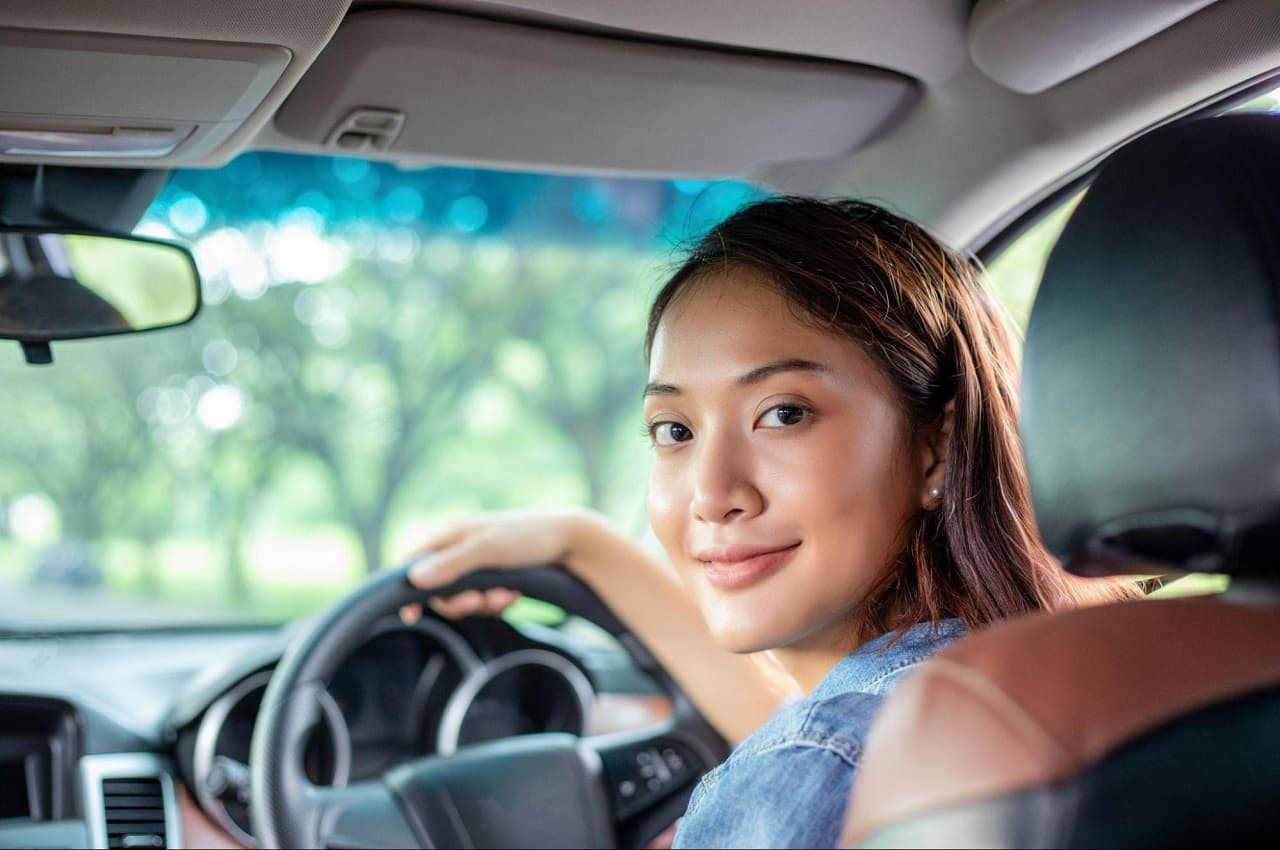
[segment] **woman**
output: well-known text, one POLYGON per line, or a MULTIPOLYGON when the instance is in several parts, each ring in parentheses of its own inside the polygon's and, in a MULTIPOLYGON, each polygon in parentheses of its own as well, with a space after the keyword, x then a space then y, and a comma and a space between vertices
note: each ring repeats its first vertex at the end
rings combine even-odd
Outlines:
MULTIPOLYGON (((696 789, 675 846, 836 846, 865 731, 884 696, 912 666, 966 632, 1002 618, 1136 591, 1073 583, 1039 546, 1017 434, 1014 354, 1003 324, 971 264, 913 224, 868 203, 779 197, 744 208, 711 231, 657 296, 650 313, 645 418, 653 447, 648 496, 650 522, 678 575, 586 512, 512 513, 461 521, 426 543, 430 555, 411 575, 422 587, 442 585, 475 568, 560 562, 589 584, 660 658, 708 718, 739 746, 696 789), (767 651, 807 695, 778 708, 779 695, 746 654, 767 651)), ((499 610, 513 597, 495 592, 461 594, 441 606, 452 615, 499 610)))

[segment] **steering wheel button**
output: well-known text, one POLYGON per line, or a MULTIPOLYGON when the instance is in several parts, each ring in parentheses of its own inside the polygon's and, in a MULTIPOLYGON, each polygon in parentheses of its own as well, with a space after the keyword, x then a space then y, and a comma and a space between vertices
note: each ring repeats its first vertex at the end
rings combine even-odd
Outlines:
POLYGON ((648 780, 646 787, 651 792, 656 792, 662 789, 663 785, 662 781, 655 777, 648 780))
POLYGON ((663 751, 663 757, 666 764, 671 771, 676 772, 682 771, 686 765, 679 753, 671 749, 668 749, 663 751))
POLYGON ((617 789, 621 797, 628 798, 633 797, 637 790, 635 783, 629 780, 623 780, 618 784, 617 789))

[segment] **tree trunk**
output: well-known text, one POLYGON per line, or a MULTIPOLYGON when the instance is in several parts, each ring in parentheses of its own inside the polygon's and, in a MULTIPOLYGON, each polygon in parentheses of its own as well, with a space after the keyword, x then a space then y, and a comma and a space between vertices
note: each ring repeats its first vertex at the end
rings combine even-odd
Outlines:
POLYGON ((145 535, 138 539, 143 551, 143 555, 139 565, 140 576, 139 581, 139 589, 144 596, 155 597, 160 595, 161 588, 159 558, 156 539, 150 535, 145 535))
POLYGON ((225 556, 228 600, 234 605, 240 607, 248 607, 252 602, 252 592, 248 581, 247 568, 243 553, 245 524, 248 499, 239 499, 236 505, 229 525, 225 556))
POLYGON ((385 519, 383 514, 379 513, 362 522, 357 522, 357 531, 359 535, 366 574, 372 574, 382 567, 382 547, 385 519))

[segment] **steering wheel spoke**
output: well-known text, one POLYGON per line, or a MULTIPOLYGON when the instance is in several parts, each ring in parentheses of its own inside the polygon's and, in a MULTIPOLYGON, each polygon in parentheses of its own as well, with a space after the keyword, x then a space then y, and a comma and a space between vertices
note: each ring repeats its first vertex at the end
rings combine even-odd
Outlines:
POLYGON ((311 786, 302 796, 298 813, 300 821, 309 824, 310 838, 309 846, 325 848, 389 848, 429 847, 418 828, 410 822, 391 788, 380 779, 352 784, 341 789, 311 786))
POLYGON ((254 830, 262 847, 592 847, 641 846, 679 817, 697 779, 726 755, 729 747, 694 709, 667 674, 586 585, 557 568, 474 574, 434 593, 448 595, 465 588, 505 586, 558 605, 597 624, 616 637, 635 661, 674 701, 673 721, 648 733, 585 739, 563 734, 529 735, 468 747, 454 754, 417 759, 392 769, 379 780, 337 789, 315 787, 306 777, 301 764, 308 732, 319 716, 324 686, 342 662, 363 643, 378 618, 431 595, 409 585, 404 568, 376 575, 296 638, 275 670, 259 711, 251 749, 251 795, 254 830))
POLYGON ((490 848, 515 847, 606 848, 615 846, 615 835, 595 753, 574 736, 558 733, 522 736, 470 746, 451 755, 426 757, 392 769, 383 777, 418 830, 424 835, 426 846, 490 848))

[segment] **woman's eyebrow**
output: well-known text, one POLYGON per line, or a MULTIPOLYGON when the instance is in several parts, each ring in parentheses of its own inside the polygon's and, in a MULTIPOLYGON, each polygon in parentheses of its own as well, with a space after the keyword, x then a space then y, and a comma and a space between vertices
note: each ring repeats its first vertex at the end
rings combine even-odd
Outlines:
POLYGON ((672 384, 657 382, 651 382, 646 385, 643 393, 643 397, 677 395, 681 394, 681 390, 676 386, 672 384))
POLYGON ((743 386, 757 383, 779 373, 793 371, 799 371, 817 373, 825 373, 830 370, 824 365, 811 361, 794 358, 790 358, 771 362, 751 370, 738 378, 735 383, 743 386))
MULTIPOLYGON (((747 372, 736 379, 735 383, 741 386, 745 386, 757 383, 779 373, 791 371, 799 371, 815 373, 826 373, 830 370, 824 365, 811 361, 795 358, 789 358, 768 363, 747 372)), ((646 385, 643 397, 679 395, 683 393, 676 385, 661 382, 651 382, 646 385)))

